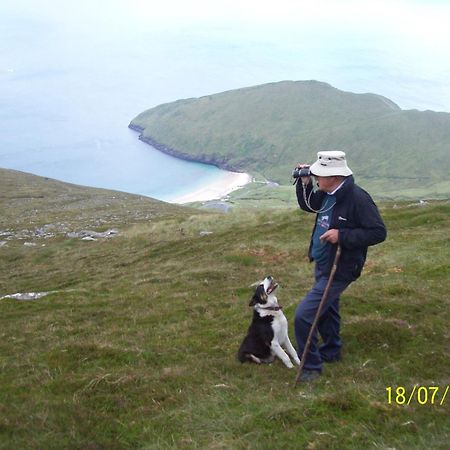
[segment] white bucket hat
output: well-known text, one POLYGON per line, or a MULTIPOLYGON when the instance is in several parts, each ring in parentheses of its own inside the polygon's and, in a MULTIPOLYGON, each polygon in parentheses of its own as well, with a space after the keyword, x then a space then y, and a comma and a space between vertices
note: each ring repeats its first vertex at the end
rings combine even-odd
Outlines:
POLYGON ((310 168, 310 172, 314 175, 323 177, 332 176, 349 176, 353 173, 347 165, 345 152, 340 151, 322 151, 317 154, 318 159, 310 168))

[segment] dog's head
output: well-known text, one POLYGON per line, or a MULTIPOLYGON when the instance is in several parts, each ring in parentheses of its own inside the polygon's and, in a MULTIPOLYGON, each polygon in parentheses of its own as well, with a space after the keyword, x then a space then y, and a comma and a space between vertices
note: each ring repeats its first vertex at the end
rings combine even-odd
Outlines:
POLYGON ((253 296, 250 301, 249 306, 253 306, 257 304, 267 304, 269 297, 275 290, 279 286, 274 281, 272 276, 267 276, 257 287, 253 296))

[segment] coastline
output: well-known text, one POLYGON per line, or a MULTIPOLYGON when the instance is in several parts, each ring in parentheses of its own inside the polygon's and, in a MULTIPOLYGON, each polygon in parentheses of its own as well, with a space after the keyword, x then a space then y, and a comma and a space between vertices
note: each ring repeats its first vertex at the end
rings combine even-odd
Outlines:
POLYGON ((183 204, 200 201, 205 201, 221 199, 233 191, 238 189, 251 182, 251 177, 248 173, 226 172, 224 175, 210 183, 201 187, 193 192, 173 198, 167 201, 170 203, 183 204))
POLYGON ((213 165, 227 172, 220 177, 188 194, 178 196, 168 200, 168 203, 183 204, 200 201, 205 201, 221 199, 233 191, 238 189, 251 182, 252 178, 248 173, 242 172, 239 168, 229 165, 225 159, 218 160, 208 155, 194 158, 190 155, 164 145, 156 141, 152 137, 143 136, 144 128, 131 122, 127 127, 139 133, 139 139, 145 143, 166 154, 183 160, 205 164, 213 165))
POLYGON ((224 157, 218 159, 210 155, 205 155, 193 157, 193 156, 176 149, 167 146, 155 140, 151 137, 143 135, 144 128, 131 122, 129 123, 128 128, 139 133, 138 139, 145 143, 166 154, 182 160, 212 165, 226 171, 238 173, 242 173, 241 167, 230 165, 224 157))

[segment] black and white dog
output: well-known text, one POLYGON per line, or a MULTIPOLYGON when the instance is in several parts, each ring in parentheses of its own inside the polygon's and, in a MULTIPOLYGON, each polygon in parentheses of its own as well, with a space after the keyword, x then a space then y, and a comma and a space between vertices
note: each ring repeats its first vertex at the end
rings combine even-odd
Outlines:
POLYGON ((252 321, 248 329, 248 332, 242 343, 238 352, 238 358, 239 362, 272 363, 277 355, 288 368, 294 367, 289 357, 281 346, 283 346, 297 365, 301 365, 296 351, 289 340, 288 331, 288 322, 279 305, 274 292, 278 285, 273 280, 272 276, 267 276, 259 285, 250 301, 249 306, 253 306, 254 309, 252 321))

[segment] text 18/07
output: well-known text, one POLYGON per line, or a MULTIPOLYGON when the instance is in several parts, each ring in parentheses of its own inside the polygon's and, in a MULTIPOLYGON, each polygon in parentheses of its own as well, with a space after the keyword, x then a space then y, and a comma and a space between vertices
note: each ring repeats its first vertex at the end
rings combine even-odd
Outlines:
POLYGON ((401 386, 395 387, 386 387, 387 397, 388 404, 406 405, 410 405, 412 401, 416 401, 420 405, 438 405, 442 406, 444 405, 449 388, 449 386, 444 387, 434 386, 421 386, 415 385, 409 389, 401 386))

